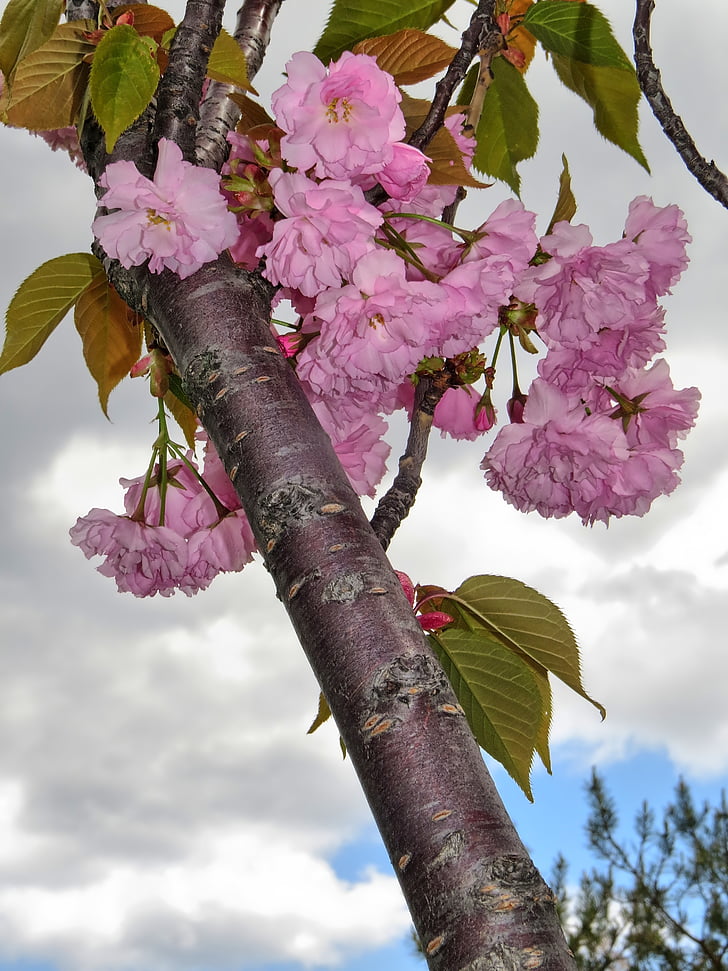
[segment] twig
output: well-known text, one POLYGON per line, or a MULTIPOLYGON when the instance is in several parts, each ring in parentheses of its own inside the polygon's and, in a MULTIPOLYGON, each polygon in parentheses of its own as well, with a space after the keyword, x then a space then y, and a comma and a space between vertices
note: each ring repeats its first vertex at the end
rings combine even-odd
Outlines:
POLYGON ((388 547, 397 529, 414 504, 421 482, 421 469, 425 461, 435 408, 450 384, 448 372, 442 372, 434 376, 426 375, 421 377, 415 391, 415 400, 406 449, 399 462, 399 470, 391 487, 379 502, 370 524, 385 551, 388 547))
POLYGON ((633 27, 634 57, 640 87, 654 114, 668 139, 672 142, 687 168, 705 190, 728 209, 728 180, 712 161, 708 162, 701 154, 681 118, 675 112, 661 82, 661 75, 654 63, 650 40, 650 27, 651 15, 654 8, 654 0, 636 0, 636 13, 633 27))
POLYGON ((195 133, 199 116, 199 105, 210 52, 221 27, 225 0, 188 0, 183 18, 176 32, 171 46, 168 66, 158 86, 154 138, 155 142, 164 137, 173 141, 181 148, 184 159, 195 162, 195 133))
MULTIPOLYGON (((219 82, 211 82, 201 107, 196 143, 196 156, 199 164, 219 170, 227 157, 229 148, 226 138, 228 132, 235 128, 241 114, 240 109, 228 95, 237 89, 233 86, 219 82)), ((272 27, 283 0, 245 0, 237 15, 237 23, 234 36, 245 56, 248 78, 252 79, 262 64, 270 39, 272 27)))
POLYGON ((67 0, 65 14, 67 21, 80 20, 97 20, 99 4, 95 0, 67 0))
POLYGON ((470 103, 465 113, 466 119, 462 129, 473 135, 477 129, 484 107, 486 94, 494 78, 491 63, 494 56, 497 52, 497 48, 492 48, 480 51, 480 65, 475 87, 470 103))

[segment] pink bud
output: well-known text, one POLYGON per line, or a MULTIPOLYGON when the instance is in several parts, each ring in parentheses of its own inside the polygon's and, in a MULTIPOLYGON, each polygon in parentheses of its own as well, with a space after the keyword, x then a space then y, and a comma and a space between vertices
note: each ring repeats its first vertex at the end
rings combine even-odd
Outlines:
POLYGON ((508 401, 506 406, 508 415, 511 423, 523 423, 523 413, 528 396, 519 391, 508 401))
POLYGON ((423 630, 428 631, 433 631, 438 630, 452 623, 454 619, 449 615, 440 611, 435 611, 423 614, 418 617, 419 622, 423 630))
POLYGON ((480 431, 486 431, 493 427, 496 422, 496 410, 490 401, 484 403, 482 407, 476 406, 474 418, 475 427, 480 431))
POLYGON ((403 572, 395 570, 395 572, 401 584, 407 598, 411 605, 414 605, 415 595, 415 588, 409 576, 403 572))
POLYGON ((497 16, 496 20, 499 27, 504 36, 507 35, 510 29, 511 21, 510 15, 507 13, 502 13, 497 16))
POLYGON ((526 62, 525 54, 517 48, 513 47, 507 47, 502 53, 505 58, 515 67, 521 71, 525 66, 526 62))
POLYGON ((294 357, 298 350, 302 335, 299 333, 289 333, 282 335, 276 335, 276 340, 282 353, 287 358, 294 357))
POLYGON ((136 362, 132 367, 129 373, 132 378, 146 375, 149 371, 151 360, 151 355, 147 354, 136 362))

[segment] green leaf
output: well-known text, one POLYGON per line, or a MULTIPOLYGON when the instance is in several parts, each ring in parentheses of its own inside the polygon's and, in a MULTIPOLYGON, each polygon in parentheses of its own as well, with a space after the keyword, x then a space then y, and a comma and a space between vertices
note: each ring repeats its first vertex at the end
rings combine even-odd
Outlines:
POLYGON ((128 373, 140 356, 142 343, 142 329, 136 322, 135 316, 109 283, 105 275, 101 273, 95 276, 76 301, 74 318, 77 330, 82 339, 84 358, 89 371, 97 384, 99 400, 104 415, 108 417, 107 406, 110 393, 128 373))
POLYGON ((149 46, 153 41, 145 40, 129 25, 119 24, 107 31, 98 45, 92 63, 90 81, 91 102, 95 114, 106 135, 106 150, 111 152, 120 134, 128 128, 145 110, 154 94, 159 80, 160 72, 149 46))
POLYGON ((649 172, 649 166, 637 139, 638 123, 638 105, 641 95, 635 72, 609 67, 600 67, 587 64, 555 54, 551 59, 554 69, 562 82, 592 107, 595 127, 607 139, 631 156, 649 172))
POLYGON ((83 292, 103 271, 101 264, 92 254, 76 253, 55 258, 45 263, 37 269, 20 285, 11 302, 6 314, 6 337, 0 360, 0 374, 25 364, 34 358, 46 340, 83 292))
POLYGON ((18 62, 38 48, 52 36, 57 26, 65 4, 64 0, 10 0, 3 13, 0 23, 0 69, 6 79, 10 78, 18 62))
POLYGON ((455 0, 334 0, 334 4, 325 29, 314 50, 314 54, 325 63, 336 59, 344 50, 350 50, 359 42, 371 37, 391 34, 405 28, 426 30, 439 20, 455 0))
POLYGON ((487 92, 482 113, 476 131, 477 144, 473 164, 477 171, 497 178, 507 183, 515 193, 519 195, 520 177, 516 169, 518 163, 533 156, 538 145, 538 106, 531 96, 521 73, 501 56, 493 60, 492 67, 494 78, 487 92))
MULTIPOLYGON (((542 594, 518 580, 496 576, 481 575, 469 578, 454 593, 453 598, 462 611, 463 605, 468 613, 467 624, 472 628, 483 627, 516 653, 524 654, 553 674, 597 708, 603 718, 606 713, 604 707, 587 694, 582 683, 578 645, 568 622, 558 607, 542 594)), ((443 609, 450 613, 450 601, 445 599, 443 609)))
POLYGON ((397 85, 411 85, 427 79, 445 69, 458 51, 438 38, 419 30, 405 29, 395 33, 365 40, 355 46, 354 53, 367 54, 374 57, 382 70, 392 75, 397 85))
POLYGON ((457 94, 456 101, 456 105, 466 107, 471 103, 479 75, 479 63, 474 63, 469 70, 457 94))
POLYGON ((96 49, 83 36, 84 30, 94 29, 93 21, 77 21, 58 26, 49 40, 22 60, 16 69, 5 119, 7 124, 35 131, 56 129, 76 124, 86 89, 89 68, 82 59, 96 49))
POLYGON ((465 712, 469 724, 480 746, 502 764, 532 802, 530 771, 543 717, 542 693, 537 681, 537 675, 529 664, 481 628, 475 631, 451 629, 430 637, 445 671, 465 712))
POLYGON ((258 93, 251 87, 248 77, 246 59, 235 38, 222 28, 213 46, 207 66, 207 76, 213 80, 233 85, 253 93, 258 93))
POLYGON ((554 226, 557 222, 564 221, 570 222, 577 210, 577 204, 571 186, 570 173, 566 156, 562 154, 562 169, 559 180, 559 191, 554 211, 547 230, 546 235, 550 234, 554 226))
POLYGON ((521 24, 538 39, 546 51, 552 54, 562 55, 591 65, 631 70, 631 62, 614 37, 609 23, 600 10, 586 2, 574 2, 570 0, 541 0, 528 8, 521 24))

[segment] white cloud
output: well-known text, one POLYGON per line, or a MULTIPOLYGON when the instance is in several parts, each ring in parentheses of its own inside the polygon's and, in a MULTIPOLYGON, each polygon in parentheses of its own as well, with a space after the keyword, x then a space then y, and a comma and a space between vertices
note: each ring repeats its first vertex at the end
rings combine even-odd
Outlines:
POLYGON ((13 930, 13 947, 27 947, 32 954, 51 956, 64 965, 96 971, 145 968, 149 971, 209 966, 211 948, 222 930, 227 942, 226 954, 215 955, 216 967, 255 967, 259 961, 298 960, 303 964, 334 965, 353 952, 385 944, 405 931, 409 922, 395 878, 370 869, 356 884, 339 879, 327 863, 263 827, 242 833, 211 834, 197 842, 193 858, 182 864, 159 867, 112 866, 100 879, 72 888, 16 887, 0 890, 0 910, 13 930))
POLYGON ((583 653, 586 685, 607 708, 608 718, 602 725, 579 699, 562 689, 558 693, 553 742, 574 745, 586 765, 623 758, 638 750, 665 750, 679 770, 695 776, 717 776, 728 772, 728 715, 725 703, 725 686, 728 682, 728 659, 721 634, 725 604, 725 589, 703 585, 690 573, 650 566, 634 566, 605 579, 599 586, 583 587, 569 599, 589 646, 583 653), (590 616, 597 619, 596 631, 590 631, 590 616))

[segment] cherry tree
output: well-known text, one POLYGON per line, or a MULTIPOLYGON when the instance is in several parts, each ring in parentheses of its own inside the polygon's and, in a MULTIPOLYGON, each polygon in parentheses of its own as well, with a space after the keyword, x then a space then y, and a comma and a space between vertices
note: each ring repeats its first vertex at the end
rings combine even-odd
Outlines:
POLYGON ((71 540, 124 592, 140 597, 202 592, 220 572, 240 571, 255 556, 262 557, 322 690, 313 730, 332 714, 398 876, 427 959, 433 968, 574 968, 549 889, 530 860, 486 771, 481 747, 502 763, 528 797, 534 755, 550 768, 551 675, 605 713, 583 687, 576 639, 559 608, 520 580, 479 574, 452 591, 393 571, 385 550, 416 499, 431 428, 460 440, 484 439, 484 482, 520 510, 592 523, 646 513, 654 499, 676 488, 683 456, 678 444, 696 421, 699 391, 674 389, 665 357, 664 311, 660 303, 687 265, 688 228, 680 210, 640 196, 629 206, 621 239, 598 245, 587 227, 572 222, 576 209, 566 158, 545 233, 519 199, 519 163, 533 155, 538 137, 538 109, 525 79, 536 44, 543 45, 560 80, 591 106, 599 133, 646 167, 636 132, 640 82, 697 177, 722 202, 726 180, 687 144, 663 94, 649 51, 649 4, 639 3, 635 31, 640 79, 598 8, 578 0, 480 0, 456 49, 431 32, 455 0, 385 5, 374 0, 336 1, 315 49, 294 54, 268 106, 251 87, 281 7, 280 0, 244 0, 233 36, 221 29, 224 0, 191 1, 179 26, 158 6, 51 0, 10 0, 0 25, 3 121, 39 133, 90 173, 98 200, 92 253, 67 254, 44 264, 23 283, 10 304, 0 372, 28 363, 71 307, 103 411, 119 380, 146 375, 158 406, 158 429, 146 472, 122 482, 124 513, 94 508, 71 528, 71 540), (409 435, 397 472, 368 522, 358 497, 375 496, 388 468, 387 418, 400 410, 409 418, 409 435), (466 193, 477 194, 489 177, 507 183, 514 195, 491 211, 483 193, 479 225, 461 227, 458 210, 466 193), (406 89, 438 77, 430 98, 417 98, 406 89))

